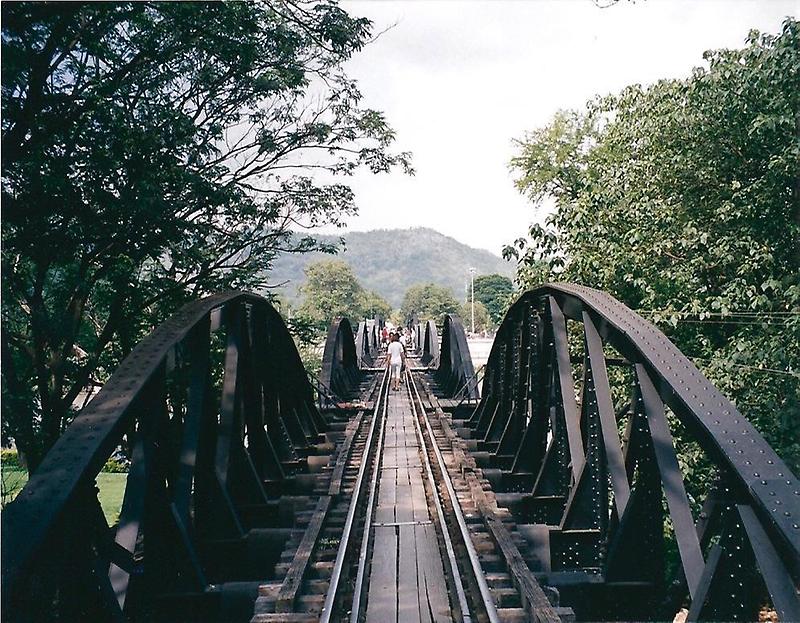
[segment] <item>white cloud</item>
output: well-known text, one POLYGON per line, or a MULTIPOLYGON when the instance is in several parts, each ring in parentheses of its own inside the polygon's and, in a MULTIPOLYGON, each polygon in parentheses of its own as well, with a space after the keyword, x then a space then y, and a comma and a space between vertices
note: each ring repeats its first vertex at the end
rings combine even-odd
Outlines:
POLYGON ((750 28, 777 33, 785 15, 798 14, 799 1, 623 1, 607 9, 599 9, 589 0, 563 0, 555 2, 475 2, 435 1, 402 2, 346 1, 342 6, 351 13, 371 18, 375 33, 397 23, 348 63, 349 74, 358 79, 367 105, 385 111, 398 136, 397 148, 413 151, 416 176, 358 174, 351 180, 361 212, 349 225, 353 230, 420 225, 432 227, 465 243, 498 253, 502 245, 525 233, 528 224, 537 218, 532 205, 514 190, 507 164, 514 152, 512 140, 545 123, 557 109, 579 107, 595 94, 616 91, 631 83, 649 83, 661 78, 685 76, 702 61, 703 50, 725 47, 741 47, 750 28))

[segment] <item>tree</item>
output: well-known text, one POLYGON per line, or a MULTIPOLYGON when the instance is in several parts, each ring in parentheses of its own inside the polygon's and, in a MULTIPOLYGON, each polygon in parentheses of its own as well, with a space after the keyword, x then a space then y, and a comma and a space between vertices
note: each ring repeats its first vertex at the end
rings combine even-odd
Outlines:
POLYGON ((800 25, 789 18, 778 36, 751 33, 744 49, 706 52, 707 67, 682 80, 663 80, 649 87, 632 86, 615 95, 594 100, 581 112, 560 112, 548 126, 526 135, 513 162, 519 189, 536 201, 547 195, 555 198, 556 209, 545 226, 532 226, 529 240, 522 239, 506 252, 520 256, 524 285, 533 285, 530 279, 566 279, 607 290, 657 323, 743 411, 796 472, 800 465, 800 176, 798 172, 798 137, 800 133, 800 25))
POLYGON ((515 291, 512 281, 506 277, 498 274, 476 276, 474 280, 474 296, 476 301, 480 301, 488 312, 493 323, 497 325, 501 322, 510 304, 515 291))
POLYGON ((361 319, 377 312, 390 312, 391 308, 387 302, 374 292, 365 291, 346 262, 333 259, 319 261, 308 265, 305 269, 306 280, 300 288, 300 292, 304 297, 297 314, 307 319, 322 332, 326 331, 333 320, 338 317, 345 317, 356 323, 361 319))
MULTIPOLYGON (((495 324, 492 319, 490 313, 482 302, 477 300, 477 295, 474 306, 475 332, 490 331, 495 324)), ((462 321, 466 331, 471 331, 472 327, 472 306, 470 301, 468 301, 460 306, 458 313, 462 321)))
POLYGON ((443 315, 447 313, 459 313, 460 305, 450 289, 431 283, 412 286, 406 291, 401 308, 401 314, 404 319, 416 318, 421 321, 431 319, 438 323, 442 322, 443 315))
POLYGON ((290 237, 290 229, 340 223, 355 210, 352 192, 345 184, 315 182, 311 173, 350 174, 361 165, 377 173, 398 165, 408 168, 408 155, 388 152, 394 135, 380 112, 360 107, 361 93, 340 67, 370 39, 370 22, 351 17, 334 2, 228 3, 20 3, 2 4, 2 265, 2 357, 4 437, 13 437, 32 469, 68 422, 85 387, 100 383, 145 333, 185 301, 224 288, 257 288, 278 250, 301 252, 319 247, 310 236, 290 237))
POLYGON ((374 291, 370 290, 365 290, 362 295, 361 306, 363 316, 369 318, 379 318, 388 319, 392 312, 392 307, 381 295, 374 291))

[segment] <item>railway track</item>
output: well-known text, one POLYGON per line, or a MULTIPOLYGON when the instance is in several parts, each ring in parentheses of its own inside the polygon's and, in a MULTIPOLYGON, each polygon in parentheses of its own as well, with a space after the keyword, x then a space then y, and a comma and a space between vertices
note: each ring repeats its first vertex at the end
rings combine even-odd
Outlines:
POLYGON ((426 382, 416 373, 406 370, 400 393, 391 391, 387 372, 376 373, 366 396, 373 404, 371 411, 361 411, 346 424, 336 452, 315 486, 316 504, 308 501, 302 514, 304 528, 287 541, 276 571, 276 580, 260 587, 252 623, 358 621, 453 621, 501 623, 523 621, 555 622, 569 619, 572 611, 553 607, 527 565, 536 565, 507 510, 498 506, 480 470, 464 450, 426 382))
POLYGON ((375 403, 370 416, 367 411, 360 411, 347 424, 338 445, 338 450, 324 474, 319 479, 315 491, 318 495, 316 506, 305 511, 307 522, 302 536, 298 535, 287 541, 279 563, 276 567, 276 580, 260 587, 254 610, 253 623, 318 621, 322 618, 328 594, 335 598, 346 583, 345 561, 349 552, 348 544, 363 517, 358 512, 366 476, 371 462, 375 460, 374 452, 381 413, 385 409, 389 374, 375 377, 367 393, 368 401, 375 403))
POLYGON ((418 349, 400 391, 391 391, 379 343, 379 322, 335 320, 329 331, 319 377, 309 375, 278 312, 257 295, 225 292, 188 304, 140 343, 68 429, 21 492, 3 511, 3 620, 95 620, 242 623, 333 621, 393 623, 603 620, 671 620, 683 610, 688 620, 756 620, 766 611, 785 621, 800 621, 797 586, 800 483, 738 410, 658 331, 606 293, 558 283, 525 293, 510 309, 496 337, 479 394, 463 328, 456 317, 447 317, 441 342, 433 321, 416 330, 418 349), (695 440, 717 475, 699 513, 688 496, 674 438, 676 431, 695 440), (110 525, 98 498, 97 478, 104 461, 120 448, 130 448, 131 463, 118 521, 110 525), (566 320, 583 327, 583 352, 573 353, 566 320), (631 396, 619 409, 610 398, 618 390, 631 396), (609 375, 610 364, 628 369, 625 375, 609 375), (572 368, 582 360, 580 382, 572 368))
POLYGON ((449 418, 440 407, 429 386, 409 373, 408 384, 428 459, 435 473, 430 476, 431 483, 435 485, 448 510, 446 522, 455 542, 462 546, 465 554, 458 558, 463 570, 462 575, 470 580, 472 620, 511 622, 532 621, 551 623, 574 620, 571 609, 557 607, 557 592, 543 590, 531 569, 536 569, 540 563, 529 549, 527 540, 517 529, 509 511, 498 505, 490 486, 473 459, 464 451, 462 442, 451 426, 449 418))

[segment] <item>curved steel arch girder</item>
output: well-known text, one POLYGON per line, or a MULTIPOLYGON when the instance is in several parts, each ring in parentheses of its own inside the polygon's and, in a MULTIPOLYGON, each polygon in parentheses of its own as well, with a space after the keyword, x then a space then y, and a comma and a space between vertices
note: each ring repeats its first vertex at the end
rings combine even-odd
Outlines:
MULTIPOLYGON (((160 325, 134 348, 96 395, 67 428, 15 500, 2 513, 3 546, 2 569, 5 615, 17 596, 16 586, 40 567, 59 559, 58 548, 86 540, 82 553, 108 557, 87 563, 90 568, 111 570, 92 593, 105 595, 105 607, 124 609, 130 571, 123 559, 130 565, 142 529, 146 540, 181 549, 181 556, 194 563, 186 581, 205 582, 192 541, 194 534, 221 531, 233 538, 242 535, 244 506, 268 502, 267 484, 282 481, 321 440, 326 424, 314 406, 313 394, 295 344, 278 312, 262 297, 232 290, 189 303, 160 325), (104 536, 108 530, 93 488, 97 474, 126 436, 133 451, 117 535, 104 536), (212 368, 212 338, 224 329, 220 368, 212 368), (201 485, 209 501, 196 499, 201 485), (176 531, 183 539, 162 540, 176 531), (220 370, 220 381, 214 381, 215 370, 220 370)), ((70 564, 77 570, 82 562, 72 559, 70 564)))
POLYGON ((371 351, 373 359, 378 353, 381 346, 381 335, 384 324, 384 320, 381 318, 375 318, 371 325, 371 329, 369 326, 370 344, 371 351))
MULTIPOLYGON (((359 368, 359 355, 357 351, 352 326, 347 318, 337 318, 332 323, 329 329, 324 350, 320 378, 321 382, 341 398, 346 399, 357 386, 361 376, 359 368)), ((364 338, 369 339, 365 333, 360 342, 365 345, 364 338)), ((366 331, 366 325, 362 322, 358 325, 366 331)))
POLYGON ((359 367, 371 365, 371 336, 366 321, 360 321, 356 329, 355 336, 355 346, 359 367))
POLYGON ((439 338, 435 322, 432 319, 425 322, 422 341, 422 350, 421 360, 423 364, 428 365, 433 364, 437 366, 440 352, 439 349, 439 338))
POLYGON ((782 620, 800 618, 797 583, 800 572, 800 483, 754 427, 657 328, 604 292, 573 284, 548 284, 523 294, 510 308, 499 329, 488 360, 482 399, 469 421, 474 435, 497 463, 516 475, 532 477, 532 522, 550 525, 551 564, 564 568, 601 565, 607 578, 625 582, 640 579, 642 572, 655 582, 663 572, 647 541, 663 539, 662 491, 666 499, 681 559, 683 580, 692 599, 689 619, 739 616, 745 607, 725 592, 725 577, 746 583, 742 569, 757 567, 782 620), (718 480, 695 524, 684 486, 665 407, 671 410, 718 470, 718 480), (632 402, 619 412, 612 404, 604 343, 612 347, 624 358, 613 363, 630 370, 633 380, 632 402), (577 386, 573 376, 567 320, 583 324, 583 380, 577 386), (618 419, 628 419, 624 443, 618 438, 618 419), (711 544, 711 524, 715 524, 719 541, 711 544), (572 543, 582 529, 585 546, 572 543), (753 558, 735 557, 747 548, 753 558))
POLYGON ((367 319, 359 322, 355 334, 355 342, 359 368, 367 368, 372 366, 380 348, 380 333, 382 320, 377 319, 367 319))
POLYGON ((437 382, 447 395, 452 396, 460 394, 469 400, 477 400, 479 396, 478 386, 475 380, 475 373, 464 327, 459 317, 453 314, 445 314, 439 362, 435 375, 437 382))
POLYGON ((423 352, 424 346, 424 342, 425 326, 422 324, 416 323, 418 324, 413 325, 414 339, 415 352, 419 353, 423 352))

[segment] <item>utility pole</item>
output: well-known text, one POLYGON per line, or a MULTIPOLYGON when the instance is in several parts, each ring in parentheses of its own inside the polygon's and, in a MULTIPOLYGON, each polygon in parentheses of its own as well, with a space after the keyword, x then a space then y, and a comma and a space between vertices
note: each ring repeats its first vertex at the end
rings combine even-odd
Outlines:
POLYGON ((476 268, 472 267, 469 269, 471 281, 471 333, 474 334, 475 332, 475 322, 474 299, 474 277, 476 272, 476 268))

